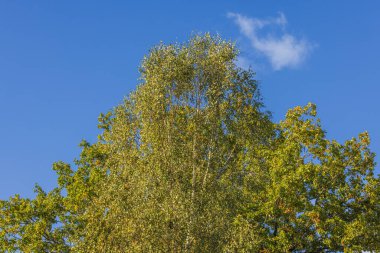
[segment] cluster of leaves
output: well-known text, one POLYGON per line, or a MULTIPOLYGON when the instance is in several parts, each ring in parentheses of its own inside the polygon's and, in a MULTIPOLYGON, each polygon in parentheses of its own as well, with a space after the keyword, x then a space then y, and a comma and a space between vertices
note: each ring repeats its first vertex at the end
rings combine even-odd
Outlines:
POLYGON ((82 152, 74 167, 62 162, 55 163, 53 169, 58 173, 58 187, 47 194, 37 185, 35 199, 23 199, 17 195, 0 203, 0 252, 311 252, 380 250, 380 181, 374 174, 374 154, 369 151, 369 136, 365 133, 342 144, 327 139, 316 115, 316 107, 311 104, 290 110, 283 121, 278 124, 271 122, 269 113, 265 111, 253 73, 236 67, 237 51, 234 44, 207 34, 193 37, 187 44, 160 45, 151 50, 141 65, 141 84, 123 103, 99 118, 99 126, 103 131, 96 143, 81 142, 82 152))

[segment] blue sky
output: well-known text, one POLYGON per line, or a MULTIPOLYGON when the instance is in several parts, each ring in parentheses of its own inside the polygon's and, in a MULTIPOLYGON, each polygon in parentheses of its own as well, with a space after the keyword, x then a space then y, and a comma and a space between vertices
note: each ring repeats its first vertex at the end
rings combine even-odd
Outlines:
POLYGON ((316 103, 322 123, 330 138, 344 141, 366 130, 371 134, 373 152, 380 154, 379 112, 380 106, 380 70, 380 2, 376 1, 232 1, 18 1, 0 1, 0 198, 7 198, 17 192, 26 197, 33 196, 33 186, 37 182, 48 190, 55 186, 55 175, 51 168, 52 162, 60 160, 71 162, 79 155, 78 143, 83 139, 95 142, 97 134, 97 117, 119 103, 138 83, 138 66, 149 48, 162 41, 166 43, 186 40, 193 32, 204 32, 219 33, 222 37, 236 41, 241 51, 239 62, 242 66, 252 66, 257 73, 266 106, 272 112, 275 121, 281 120, 288 109, 297 105, 304 105, 310 101, 316 103))

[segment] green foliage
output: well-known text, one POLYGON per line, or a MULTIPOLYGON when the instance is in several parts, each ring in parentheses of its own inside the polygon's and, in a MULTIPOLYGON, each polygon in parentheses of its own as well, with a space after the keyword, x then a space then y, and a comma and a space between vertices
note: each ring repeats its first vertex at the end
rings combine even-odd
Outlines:
MULTIPOLYGON (((304 107, 296 107, 288 112, 285 120, 277 126, 277 135, 267 149, 262 149, 261 154, 249 168, 251 175, 245 178, 246 196, 251 199, 246 205, 244 210, 236 220, 237 237, 249 238, 253 241, 249 246, 256 252, 317 252, 332 251, 359 252, 363 250, 380 250, 379 239, 380 223, 379 178, 373 176, 374 164, 374 154, 368 149, 369 139, 367 132, 360 134, 358 139, 349 140, 342 145, 335 141, 328 141, 317 117, 315 105, 309 104, 304 107), (241 229, 248 226, 246 230, 241 229)), ((246 241, 235 241, 229 248, 237 249, 246 241)))
POLYGON ((358 139, 352 139, 343 144, 327 139, 318 119, 315 106, 297 107, 289 111, 284 121, 277 124, 271 122, 269 113, 264 110, 253 72, 240 69, 235 64, 238 53, 233 43, 207 35, 195 36, 186 44, 160 45, 152 49, 141 65, 141 82, 137 89, 120 105, 99 117, 99 127, 103 131, 96 143, 81 142, 82 152, 74 167, 62 162, 54 163, 53 168, 58 174, 58 187, 47 194, 37 185, 35 199, 23 199, 17 195, 0 203, 0 252, 303 252, 380 250, 380 179, 374 176, 374 154, 369 151, 369 138, 367 133, 360 134, 358 139))

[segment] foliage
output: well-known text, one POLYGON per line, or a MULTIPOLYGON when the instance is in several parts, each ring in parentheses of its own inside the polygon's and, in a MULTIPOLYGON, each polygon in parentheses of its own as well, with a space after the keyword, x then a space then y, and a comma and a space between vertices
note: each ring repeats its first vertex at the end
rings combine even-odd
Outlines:
POLYGON ((304 107, 296 107, 288 112, 285 120, 277 126, 277 136, 272 141, 268 149, 261 149, 258 158, 253 158, 247 176, 244 183, 245 193, 249 200, 245 207, 235 220, 235 240, 227 248, 231 251, 248 248, 255 252, 343 252, 359 252, 363 250, 379 250, 380 213, 379 196, 380 185, 379 178, 373 175, 374 165, 374 154, 369 151, 369 137, 367 133, 360 134, 358 139, 353 138, 342 145, 335 141, 328 141, 316 115, 315 105, 309 104, 304 107))
POLYGON ((103 131, 94 145, 83 140, 81 154, 74 166, 61 162, 54 163, 53 169, 58 173, 58 187, 47 194, 37 185, 35 199, 23 199, 17 195, 0 203, 0 252, 285 252, 306 252, 380 250, 380 179, 374 176, 374 154, 369 151, 369 138, 367 133, 360 134, 358 139, 352 139, 343 144, 327 139, 316 115, 316 107, 311 104, 290 110, 283 121, 278 124, 271 122, 269 113, 264 110, 254 73, 237 67, 235 63, 238 53, 233 43, 206 34, 193 37, 188 43, 156 46, 144 59, 140 68, 141 82, 137 89, 120 105, 99 117, 99 127, 103 131))

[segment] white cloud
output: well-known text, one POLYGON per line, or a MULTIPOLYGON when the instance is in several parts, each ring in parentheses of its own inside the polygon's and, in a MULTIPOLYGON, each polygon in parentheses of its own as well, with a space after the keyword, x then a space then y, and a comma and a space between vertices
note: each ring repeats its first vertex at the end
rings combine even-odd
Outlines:
POLYGON ((284 31, 287 24, 286 16, 282 13, 279 13, 279 16, 275 18, 260 19, 247 17, 237 13, 228 13, 228 17, 233 19, 235 23, 239 26, 241 33, 249 39, 253 48, 267 57, 274 69, 279 70, 288 67, 296 67, 303 63, 306 57, 311 51, 313 47, 306 39, 297 39, 292 35, 284 31), (271 35, 263 36, 257 32, 270 25, 281 27, 282 34, 278 37, 271 35))

